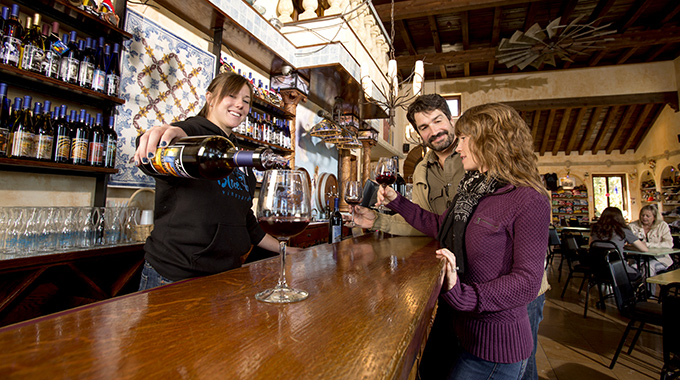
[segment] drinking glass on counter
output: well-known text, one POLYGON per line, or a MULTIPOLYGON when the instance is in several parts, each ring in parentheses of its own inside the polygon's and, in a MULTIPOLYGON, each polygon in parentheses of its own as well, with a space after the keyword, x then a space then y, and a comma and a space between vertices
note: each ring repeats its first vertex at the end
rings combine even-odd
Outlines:
POLYGON ((302 232, 310 222, 311 214, 310 193, 307 176, 304 172, 292 170, 270 170, 265 173, 258 201, 257 216, 260 224, 264 231, 275 237, 279 240, 280 261, 280 271, 278 283, 275 287, 256 294, 255 298, 263 302, 278 303, 286 303, 300 301, 309 297, 306 291, 290 288, 286 281, 285 264, 287 243, 288 239, 302 232))
MULTIPOLYGON (((396 179, 397 167, 397 163, 395 159, 390 157, 380 157, 375 169, 375 176, 376 182, 378 182, 383 189, 387 186, 395 183, 396 179)), ((381 204, 378 209, 381 211, 387 210, 387 208, 381 204)))
MULTIPOLYGON (((363 190, 362 185, 360 181, 348 181, 345 186, 345 194, 344 198, 347 204, 354 206, 358 205, 362 200, 363 194, 363 190)), ((354 209, 352 206, 351 211, 352 220, 349 226, 354 228, 356 225, 354 222, 354 209)))

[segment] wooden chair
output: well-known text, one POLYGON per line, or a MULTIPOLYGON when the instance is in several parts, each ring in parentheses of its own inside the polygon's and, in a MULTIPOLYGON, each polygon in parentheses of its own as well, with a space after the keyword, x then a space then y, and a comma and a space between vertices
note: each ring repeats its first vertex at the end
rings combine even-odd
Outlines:
POLYGON ((600 299, 596 306, 601 309, 605 309, 605 299, 613 296, 613 293, 605 293, 602 291, 611 285, 612 281, 607 262, 608 255, 613 254, 621 255, 615 244, 610 241, 594 241, 589 249, 587 254, 581 254, 581 263, 590 270, 587 274, 588 285, 586 291, 586 295, 584 309, 584 318, 588 317, 587 316, 589 295, 592 288, 597 287, 600 299))
POLYGON ((662 305, 656 302, 640 301, 633 286, 632 286, 622 258, 618 252, 614 253, 610 253, 607 257, 608 266, 610 270, 616 303, 621 315, 630 319, 617 348, 609 368, 613 369, 627 337, 628 333, 632 330, 637 330, 627 353, 630 355, 642 331, 645 331, 658 334, 658 332, 650 330, 644 330, 645 324, 651 324, 657 326, 662 326, 662 305), (638 326, 635 326, 636 322, 640 322, 638 326))
MULTIPOLYGON (((582 291, 585 281, 589 278, 591 270, 588 266, 581 262, 580 249, 575 236, 571 235, 563 235, 561 250, 562 259, 567 261, 569 272, 560 297, 563 298, 567 288, 572 278, 580 278, 582 279, 578 294, 582 291)), ((559 281, 559 276, 558 277, 558 283, 559 281)))

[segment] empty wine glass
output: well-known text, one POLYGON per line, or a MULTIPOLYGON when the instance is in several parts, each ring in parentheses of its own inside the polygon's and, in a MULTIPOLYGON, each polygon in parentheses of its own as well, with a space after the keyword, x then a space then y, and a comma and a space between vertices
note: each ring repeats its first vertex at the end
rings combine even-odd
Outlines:
MULTIPOLYGON (((396 181, 397 165, 396 159, 389 157, 380 157, 378 163, 375 168, 375 178, 382 188, 384 189, 386 186, 391 185, 396 181)), ((382 212, 388 209, 381 204, 378 209, 382 212)))
POLYGON ((345 191, 344 198, 347 204, 352 205, 351 212, 352 220, 349 226, 354 228, 356 225, 354 221, 354 206, 358 205, 362 200, 363 194, 363 190, 362 185, 360 181, 348 181, 345 186, 345 191))
POLYGON ((257 216, 260 224, 264 231, 275 237, 279 240, 280 262, 280 273, 278 282, 275 287, 256 294, 255 298, 263 302, 280 303, 286 303, 304 300, 308 297, 308 292, 291 288, 286 284, 285 263, 287 242, 289 238, 302 232, 310 222, 311 218, 310 191, 308 187, 308 180, 305 172, 290 170, 270 170, 265 173, 258 201, 257 216))

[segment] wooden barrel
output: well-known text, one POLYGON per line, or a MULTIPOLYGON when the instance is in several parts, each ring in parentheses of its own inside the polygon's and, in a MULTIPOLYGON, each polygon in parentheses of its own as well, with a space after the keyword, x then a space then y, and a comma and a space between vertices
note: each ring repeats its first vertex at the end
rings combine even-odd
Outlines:
POLYGON ((315 191, 316 205, 315 207, 319 210, 325 210, 328 204, 332 209, 334 206, 330 200, 335 197, 339 196, 339 190, 337 178, 334 174, 325 172, 320 174, 318 178, 317 187, 315 191))

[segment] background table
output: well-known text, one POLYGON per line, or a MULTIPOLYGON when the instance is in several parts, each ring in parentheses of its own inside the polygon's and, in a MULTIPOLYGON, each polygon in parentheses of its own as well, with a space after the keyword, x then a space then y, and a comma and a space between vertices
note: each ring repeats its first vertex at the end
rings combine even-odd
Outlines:
POLYGON ((0 332, 0 371, 0 379, 118 378, 269 379, 397 379, 414 378, 415 364, 424 345, 434 313, 443 275, 443 262, 436 258, 434 252, 439 246, 434 239, 398 237, 383 239, 376 234, 331 244, 320 245, 288 256, 289 285, 309 291, 310 295, 306 301, 285 305, 267 304, 255 300, 254 294, 276 284, 279 263, 278 258, 263 260, 244 267, 216 275, 188 280, 143 292, 139 292, 5 327, 0 332))

